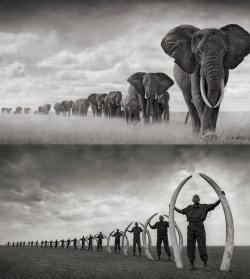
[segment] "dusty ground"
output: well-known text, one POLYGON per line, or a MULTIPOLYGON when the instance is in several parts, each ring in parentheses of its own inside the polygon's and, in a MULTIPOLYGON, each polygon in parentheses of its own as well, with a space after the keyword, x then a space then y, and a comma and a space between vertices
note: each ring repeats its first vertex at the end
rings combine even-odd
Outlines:
POLYGON ((67 117, 57 116, 52 113, 46 116, 34 115, 0 115, 0 126, 1 130, 0 137, 0 144, 250 144, 250 113, 220 113, 217 125, 217 139, 210 139, 202 137, 193 137, 191 129, 191 122, 184 126, 186 113, 171 113, 169 124, 145 125, 141 123, 137 126, 127 126, 124 119, 94 118, 90 113, 87 118, 79 117, 67 117))
MULTIPOLYGON (((9 278, 118 278, 169 278, 176 279, 183 278, 187 279, 220 278, 236 279, 241 278, 250 278, 249 261, 250 263, 250 247, 235 247, 233 259, 231 263, 231 270, 228 272, 223 272, 219 270, 222 258, 223 247, 208 247, 209 261, 211 272, 206 272, 202 270, 202 262, 197 258, 196 271, 177 270, 174 262, 167 262, 164 254, 161 261, 151 262, 144 256, 140 256, 133 257, 130 247, 130 254, 127 258, 121 254, 108 254, 105 252, 99 252, 75 250, 40 248, 15 248, 0 246, 0 279, 9 278)), ((186 257, 186 250, 184 247, 183 256, 185 267, 189 264, 186 257)), ((155 246, 151 249, 155 251, 155 246)))

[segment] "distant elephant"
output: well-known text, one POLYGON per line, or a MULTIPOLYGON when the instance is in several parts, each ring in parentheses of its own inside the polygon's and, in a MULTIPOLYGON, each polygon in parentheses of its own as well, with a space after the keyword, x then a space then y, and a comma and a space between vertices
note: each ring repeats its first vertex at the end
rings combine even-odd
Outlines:
POLYGON ((34 114, 37 115, 38 113, 38 111, 34 111, 34 114))
POLYGON ((43 106, 39 106, 38 109, 38 114, 41 115, 42 114, 43 106))
POLYGON ((169 104, 170 96, 168 92, 167 91, 163 94, 158 96, 157 102, 156 104, 158 107, 159 112, 157 121, 160 122, 163 120, 166 124, 167 122, 168 124, 170 116, 169 113, 169 104), (163 116, 163 119, 162 118, 163 116))
POLYGON ((3 113, 4 115, 7 111, 7 108, 1 108, 2 115, 3 113))
POLYGON ((181 25, 170 30, 162 40, 161 45, 166 54, 175 59, 174 74, 175 79, 182 92, 189 111, 192 124, 193 133, 200 133, 200 128, 202 134, 215 135, 216 126, 220 105, 222 101, 225 87, 227 83, 229 75, 229 69, 233 69, 237 67, 250 52, 250 34, 241 27, 235 24, 230 24, 219 29, 209 28, 201 30, 191 25, 181 25))
POLYGON ((60 115, 62 112, 62 105, 60 103, 56 103, 54 106, 54 108, 56 115, 60 115))
POLYGON ((121 117, 121 107, 122 93, 119 91, 110 91, 105 98, 104 101, 105 104, 108 109, 108 113, 109 117, 121 117))
POLYGON ((24 110, 24 114, 29 114, 29 113, 31 109, 29 107, 25 107, 24 110))
POLYGON ((45 104, 42 109, 42 114, 44 115, 48 115, 51 108, 51 105, 49 104, 45 104))
POLYGON ((104 116, 108 116, 108 108, 105 103, 104 101, 106 96, 107 96, 107 93, 102 93, 104 94, 98 94, 96 97, 96 98, 98 109, 102 109, 102 111, 104 115, 104 116))
POLYGON ((7 112, 7 114, 10 114, 12 110, 12 108, 6 108, 7 112))
POLYGON ((14 111, 14 114, 21 114, 22 112, 22 107, 19 106, 15 108, 17 109, 14 111))
POLYGON ((88 100, 89 100, 92 111, 94 117, 97 116, 97 117, 101 117, 102 113, 102 106, 100 104, 100 100, 105 98, 105 95, 103 98, 103 94, 92 93, 92 94, 88 96, 88 100), (99 100, 99 106, 98 103, 98 98, 99 100))
POLYGON ((72 115, 71 114, 71 110, 73 103, 73 101, 71 100, 69 101, 65 101, 61 102, 62 110, 62 115, 65 116, 66 116, 67 111, 68 112, 68 116, 72 115))
POLYGON ((138 123, 140 120, 140 106, 138 97, 138 93, 135 88, 135 87, 131 85, 128 90, 128 95, 121 101, 121 105, 124 111, 125 117, 127 124, 129 124, 138 123))
POLYGON ((75 100, 77 101, 73 102, 72 111, 72 115, 81 116, 87 116, 89 106, 89 102, 88 99, 84 98, 83 99, 75 100))
POLYGON ((130 84, 134 86, 138 92, 138 96, 140 105, 145 124, 150 122, 150 116, 154 114, 154 119, 158 120, 159 116, 159 105, 154 105, 159 96, 165 93, 175 82, 167 75, 163 73, 153 73, 137 72, 130 76, 127 80, 130 84), (153 112, 151 111, 153 106, 153 112))

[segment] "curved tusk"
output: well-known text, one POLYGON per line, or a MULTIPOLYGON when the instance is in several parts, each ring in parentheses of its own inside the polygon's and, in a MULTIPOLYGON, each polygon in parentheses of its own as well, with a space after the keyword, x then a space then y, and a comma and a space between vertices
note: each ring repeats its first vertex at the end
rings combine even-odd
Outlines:
POLYGON ((150 98, 150 94, 148 97, 145 93, 145 99, 146 99, 150 98))
POLYGON ((224 251, 223 258, 220 269, 222 271, 228 271, 230 267, 230 263, 232 258, 234 242, 234 228, 233 219, 230 207, 227 200, 225 196, 221 193, 222 191, 218 185, 210 178, 204 174, 200 173, 199 175, 208 182, 215 191, 217 194, 221 202, 224 212, 226 223, 226 241, 224 251))
POLYGON ((177 245, 177 240, 175 232, 174 215, 174 210, 176 201, 179 193, 182 188, 185 184, 192 176, 190 176, 188 177, 182 181, 176 189, 171 199, 169 211, 169 225, 170 235, 172 246, 173 251, 176 265, 178 269, 183 269, 184 267, 181 255, 179 252, 178 243, 177 245))
POLYGON ((152 215, 146 222, 143 229, 142 239, 144 248, 145 249, 145 253, 148 259, 152 260, 153 262, 154 260, 154 258, 152 256, 147 244, 146 237, 147 227, 152 218, 158 214, 159 213, 156 213, 152 215))
MULTIPOLYGON (((179 238, 179 244, 178 249, 179 247, 179 252, 180 256, 182 254, 183 246, 183 238, 182 233, 179 227, 176 222, 174 222, 175 226, 175 228, 177 231, 179 238)), ((165 214, 163 215, 166 216, 168 219, 169 217, 169 216, 165 214)))
MULTIPOLYGON (((148 237, 148 251, 152 250, 151 249, 152 242, 151 235, 148 229, 146 229, 146 233, 148 237)), ((147 254, 146 249, 145 250, 145 256, 148 256, 148 252, 147 254)), ((145 227, 140 221, 140 223, 143 227, 144 228, 145 227)), ((144 244, 143 245, 144 247, 144 244)))
POLYGON ((215 108, 219 107, 223 99, 224 95, 224 81, 222 78, 221 83, 221 91, 220 98, 217 103, 214 107, 215 108))
POLYGON ((109 235, 107 239, 107 247, 106 251, 109 253, 111 253, 110 244, 110 238, 114 231, 114 229, 109 235))
POLYGON ((126 228, 124 231, 122 238, 122 247, 124 255, 127 256, 128 254, 127 255, 128 249, 128 239, 126 235, 126 232, 133 222, 131 222, 126 228), (124 242, 125 238, 126 236, 127 244, 126 246, 124 242))
POLYGON ((92 243, 93 251, 96 251, 96 248, 93 240, 97 240, 96 239, 95 236, 94 239, 92 239, 92 243))
POLYGON ((206 95, 204 91, 204 81, 203 79, 205 78, 201 77, 200 82, 200 87, 202 98, 205 103, 209 108, 213 108, 208 100, 206 95))

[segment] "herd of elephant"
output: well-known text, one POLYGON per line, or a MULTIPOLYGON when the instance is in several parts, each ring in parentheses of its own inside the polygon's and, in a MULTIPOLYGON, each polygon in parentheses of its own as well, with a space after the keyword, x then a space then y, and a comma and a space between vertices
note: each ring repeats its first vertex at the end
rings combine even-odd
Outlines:
MULTIPOLYGON (((5 107, 1 108, 2 115, 3 114, 10 114, 12 112, 12 108, 6 108, 5 107)), ((23 107, 19 106, 13 111, 13 114, 21 114, 22 112, 22 108, 23 107)), ((25 107, 24 110, 24 114, 29 114, 31 110, 31 108, 27 107, 25 107)))
MULTIPOLYGON (((215 135, 216 126, 220 107, 224 94, 224 88, 228 82, 229 74, 229 70, 235 69, 244 59, 250 52, 250 34, 244 29, 238 25, 234 24, 230 24, 220 28, 211 28, 199 29, 190 25, 180 25, 170 30, 161 41, 161 46, 165 53, 174 59, 174 77, 177 84, 181 90, 188 109, 188 114, 191 120, 193 134, 215 135)), ((145 123, 154 122, 169 121, 169 94, 167 91, 175 82, 165 73, 157 73, 136 72, 130 76, 127 80, 130 84, 127 95, 123 98, 120 91, 112 91, 107 94, 92 94, 87 98, 80 99, 75 101, 65 101, 55 104, 54 108, 57 115, 70 115, 71 110, 73 115, 79 115, 86 116, 90 105, 94 116, 100 116, 103 114, 110 117, 120 117, 125 116, 127 122, 138 122, 140 119, 140 110, 145 123)), ((51 107, 50 103, 40 107, 33 113, 40 114, 48 114, 51 107)))

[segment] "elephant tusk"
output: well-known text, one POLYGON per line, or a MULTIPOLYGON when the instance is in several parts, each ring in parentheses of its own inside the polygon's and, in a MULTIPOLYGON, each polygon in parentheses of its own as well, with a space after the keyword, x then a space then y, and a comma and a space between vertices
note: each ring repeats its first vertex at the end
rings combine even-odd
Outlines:
POLYGON ((200 87, 202 98, 205 103, 209 108, 213 108, 207 98, 206 93, 205 95, 204 84, 204 79, 205 78, 201 77, 200 82, 200 87))
POLYGON ((157 98, 157 94, 155 94, 154 97, 155 101, 157 98))
POLYGON ((175 232, 174 217, 174 210, 176 201, 179 193, 182 188, 185 184, 192 176, 190 176, 188 177, 182 181, 176 189, 171 199, 169 211, 169 225, 170 235, 172 246, 173 251, 176 265, 178 269, 183 269, 184 267, 181 255, 178 247, 177 240, 175 232))
POLYGON ((145 251, 145 255, 146 253, 147 258, 153 261, 154 261, 154 260, 153 256, 152 256, 147 244, 146 237, 147 227, 152 218, 158 214, 159 213, 156 213, 154 214, 148 219, 143 227, 144 227, 143 230, 142 238, 143 244, 145 251))
POLYGON ((145 99, 149 99, 150 98, 150 94, 148 97, 145 93, 145 99))
POLYGON ((110 238, 114 231, 112 231, 109 235, 107 239, 107 247, 106 251, 109 253, 111 253, 110 244, 110 238))
POLYGON ((127 253, 129 244, 128 243, 128 239, 126 235, 126 232, 133 222, 131 222, 124 231, 122 238, 122 247, 124 255, 126 256, 128 255, 127 253), (127 245, 125 245, 125 244, 125 239, 126 237, 127 245))
POLYGON ((225 195, 223 195, 221 190, 219 186, 210 178, 204 174, 200 173, 199 175, 208 182, 215 191, 217 194, 221 202, 224 212, 226 223, 226 241, 224 251, 223 258, 220 269, 222 271, 228 271, 230 267, 230 263, 232 258, 234 242, 234 228, 233 219, 230 207, 226 198, 225 195))
MULTIPOLYGON (((148 237, 148 245, 147 249, 149 252, 149 254, 151 249, 152 243, 151 235, 148 229, 146 229, 146 233, 148 237)), ((148 256, 148 253, 146 252, 146 248, 145 251, 145 256, 149 257, 148 256)), ((146 227, 141 223, 140 223, 143 227, 144 228, 146 227)), ((145 241, 146 245, 147 245, 147 244, 145 241)), ((146 241, 146 236, 145 239, 146 241)))
POLYGON ((221 91, 220 98, 216 105, 213 107, 215 108, 219 107, 223 99, 224 95, 224 81, 222 78, 221 83, 221 91))
MULTIPOLYGON (((182 254, 183 246, 183 237, 180 229, 176 222, 174 222, 175 226, 176 229, 179 237, 179 252, 180 256, 182 254)), ((169 220, 169 216, 165 214, 163 215, 166 216, 169 220)))

